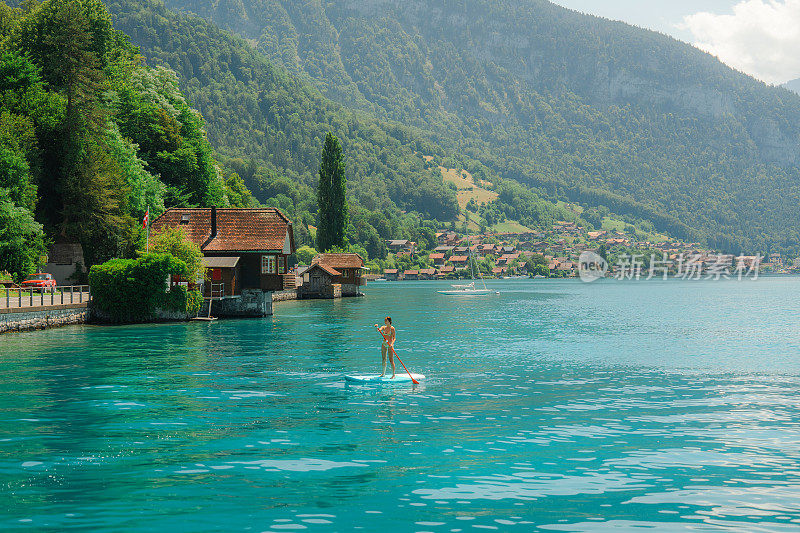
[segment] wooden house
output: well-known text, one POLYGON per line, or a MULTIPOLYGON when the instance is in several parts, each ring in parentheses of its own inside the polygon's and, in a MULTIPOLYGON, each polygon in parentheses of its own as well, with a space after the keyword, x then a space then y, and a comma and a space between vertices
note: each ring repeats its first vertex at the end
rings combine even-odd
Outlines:
POLYGON ((324 264, 318 263, 314 263, 303 271, 302 278, 302 282, 297 290, 298 299, 313 299, 317 298, 330 299, 342 297, 342 285, 336 282, 342 273, 324 264))
POLYGON ((437 272, 435 268, 428 268, 424 269, 419 269, 419 280, 428 280, 435 279, 437 272))
POLYGON ((445 258, 444 254, 442 253, 431 253, 428 257, 433 264, 437 266, 444 264, 445 258))
POLYGON ((499 277, 503 276, 507 272, 507 268, 505 267, 501 267, 497 266, 499 267, 494 267, 492 270, 492 274, 497 277, 499 277))
POLYGON ((386 241, 387 248, 393 252, 398 252, 405 251, 403 252, 413 253, 416 248, 416 243, 405 239, 398 240, 390 240, 386 241))
POLYGON ((294 274, 290 273, 290 259, 295 250, 292 222, 279 210, 274 208, 252 209, 212 208, 170 208, 152 223, 151 232, 156 235, 167 228, 179 227, 184 229, 189 239, 199 246, 204 255, 204 265, 208 270, 210 282, 203 285, 205 296, 227 297, 240 296, 243 290, 266 291, 276 291, 294 287, 294 274))
POLYGON ((400 277, 398 269, 385 269, 384 272, 384 276, 387 281, 397 281, 401 278, 400 277))
POLYGON ((419 270, 411 269, 413 270, 405 270, 403 274, 404 279, 410 281, 419 279, 419 270))
POLYGON ((493 254, 495 248, 494 244, 482 244, 479 248, 478 253, 483 256, 493 254))
POLYGON ((363 279, 365 261, 359 254, 353 253, 322 253, 314 257, 312 261, 312 265, 317 264, 323 265, 337 272, 334 282, 341 285, 341 296, 361 296, 360 287, 366 285, 366 280, 363 279))
POLYGON ((437 274, 437 278, 444 278, 454 273, 455 269, 456 268, 452 265, 446 265, 442 267, 441 268, 437 274))
POLYGON ((449 260, 452 265, 457 269, 463 269, 468 267, 468 263, 469 259, 468 256, 457 256, 453 255, 449 260))

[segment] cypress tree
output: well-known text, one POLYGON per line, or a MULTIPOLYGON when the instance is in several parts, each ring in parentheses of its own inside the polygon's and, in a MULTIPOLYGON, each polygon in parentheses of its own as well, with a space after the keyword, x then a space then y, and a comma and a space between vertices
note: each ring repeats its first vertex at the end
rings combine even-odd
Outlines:
POLYGON ((319 172, 318 201, 318 211, 319 223, 317 231, 317 246, 319 250, 324 252, 335 246, 344 248, 346 244, 345 233, 348 221, 348 214, 346 198, 346 178, 341 146, 337 138, 331 132, 326 135, 319 172))

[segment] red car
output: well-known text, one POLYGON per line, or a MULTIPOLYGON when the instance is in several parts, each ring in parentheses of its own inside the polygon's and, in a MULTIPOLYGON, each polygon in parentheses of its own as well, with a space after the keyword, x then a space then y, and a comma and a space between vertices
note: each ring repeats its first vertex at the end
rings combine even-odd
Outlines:
POLYGON ((33 275, 27 276, 25 280, 21 283, 20 287, 24 289, 38 289, 43 292, 54 292, 57 284, 56 281, 51 274, 45 273, 39 273, 33 275))

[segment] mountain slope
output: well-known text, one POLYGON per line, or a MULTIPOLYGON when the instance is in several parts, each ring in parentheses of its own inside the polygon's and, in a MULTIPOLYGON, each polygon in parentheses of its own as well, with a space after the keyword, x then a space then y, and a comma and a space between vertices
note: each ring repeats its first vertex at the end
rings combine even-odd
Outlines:
POLYGON ((300 192, 283 190, 298 184, 306 188, 296 203, 314 201, 308 189, 315 186, 322 144, 326 133, 332 131, 341 137, 347 159, 348 178, 361 203, 370 209, 391 210, 397 206, 443 220, 454 219, 458 209, 454 191, 444 185, 440 173, 420 155, 437 149, 409 129, 377 121, 372 117, 352 111, 331 101, 271 64, 243 41, 197 18, 180 16, 165 9, 162 3, 154 1, 113 0, 106 3, 114 16, 115 26, 129 36, 151 64, 168 66, 178 72, 182 88, 208 122, 208 139, 224 157, 240 159, 239 169, 264 164, 262 171, 243 176, 254 193, 262 199, 282 193, 298 196, 300 192), (292 183, 281 182, 277 176, 287 176, 292 183))
POLYGON ((800 95, 800 78, 791 80, 783 84, 782 83, 782 87, 787 89, 795 93, 800 95))
POLYGON ((167 0, 167 6, 192 11, 249 39, 272 60, 314 84, 325 96, 380 117, 400 121, 426 131, 447 152, 479 162, 471 171, 513 178, 556 195, 654 219, 657 225, 680 234, 706 236, 711 244, 734 250, 791 246, 800 237, 797 210, 800 205, 800 97, 784 89, 772 88, 732 70, 705 53, 663 35, 570 11, 541 0, 453 0, 385 0, 299 3, 288 0, 221 0, 215 4, 194 0, 167 0))

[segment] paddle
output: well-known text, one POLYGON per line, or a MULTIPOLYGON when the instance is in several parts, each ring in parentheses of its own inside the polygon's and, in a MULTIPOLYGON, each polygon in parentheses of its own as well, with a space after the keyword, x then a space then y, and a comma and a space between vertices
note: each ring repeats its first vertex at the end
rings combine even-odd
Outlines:
POLYGON ((377 331, 378 331, 387 343, 389 347, 394 355, 398 360, 406 371, 414 384, 419 384, 419 383, 408 370, 402 361, 399 357, 391 344, 389 344, 388 338, 384 335, 382 331, 376 326, 377 331))

